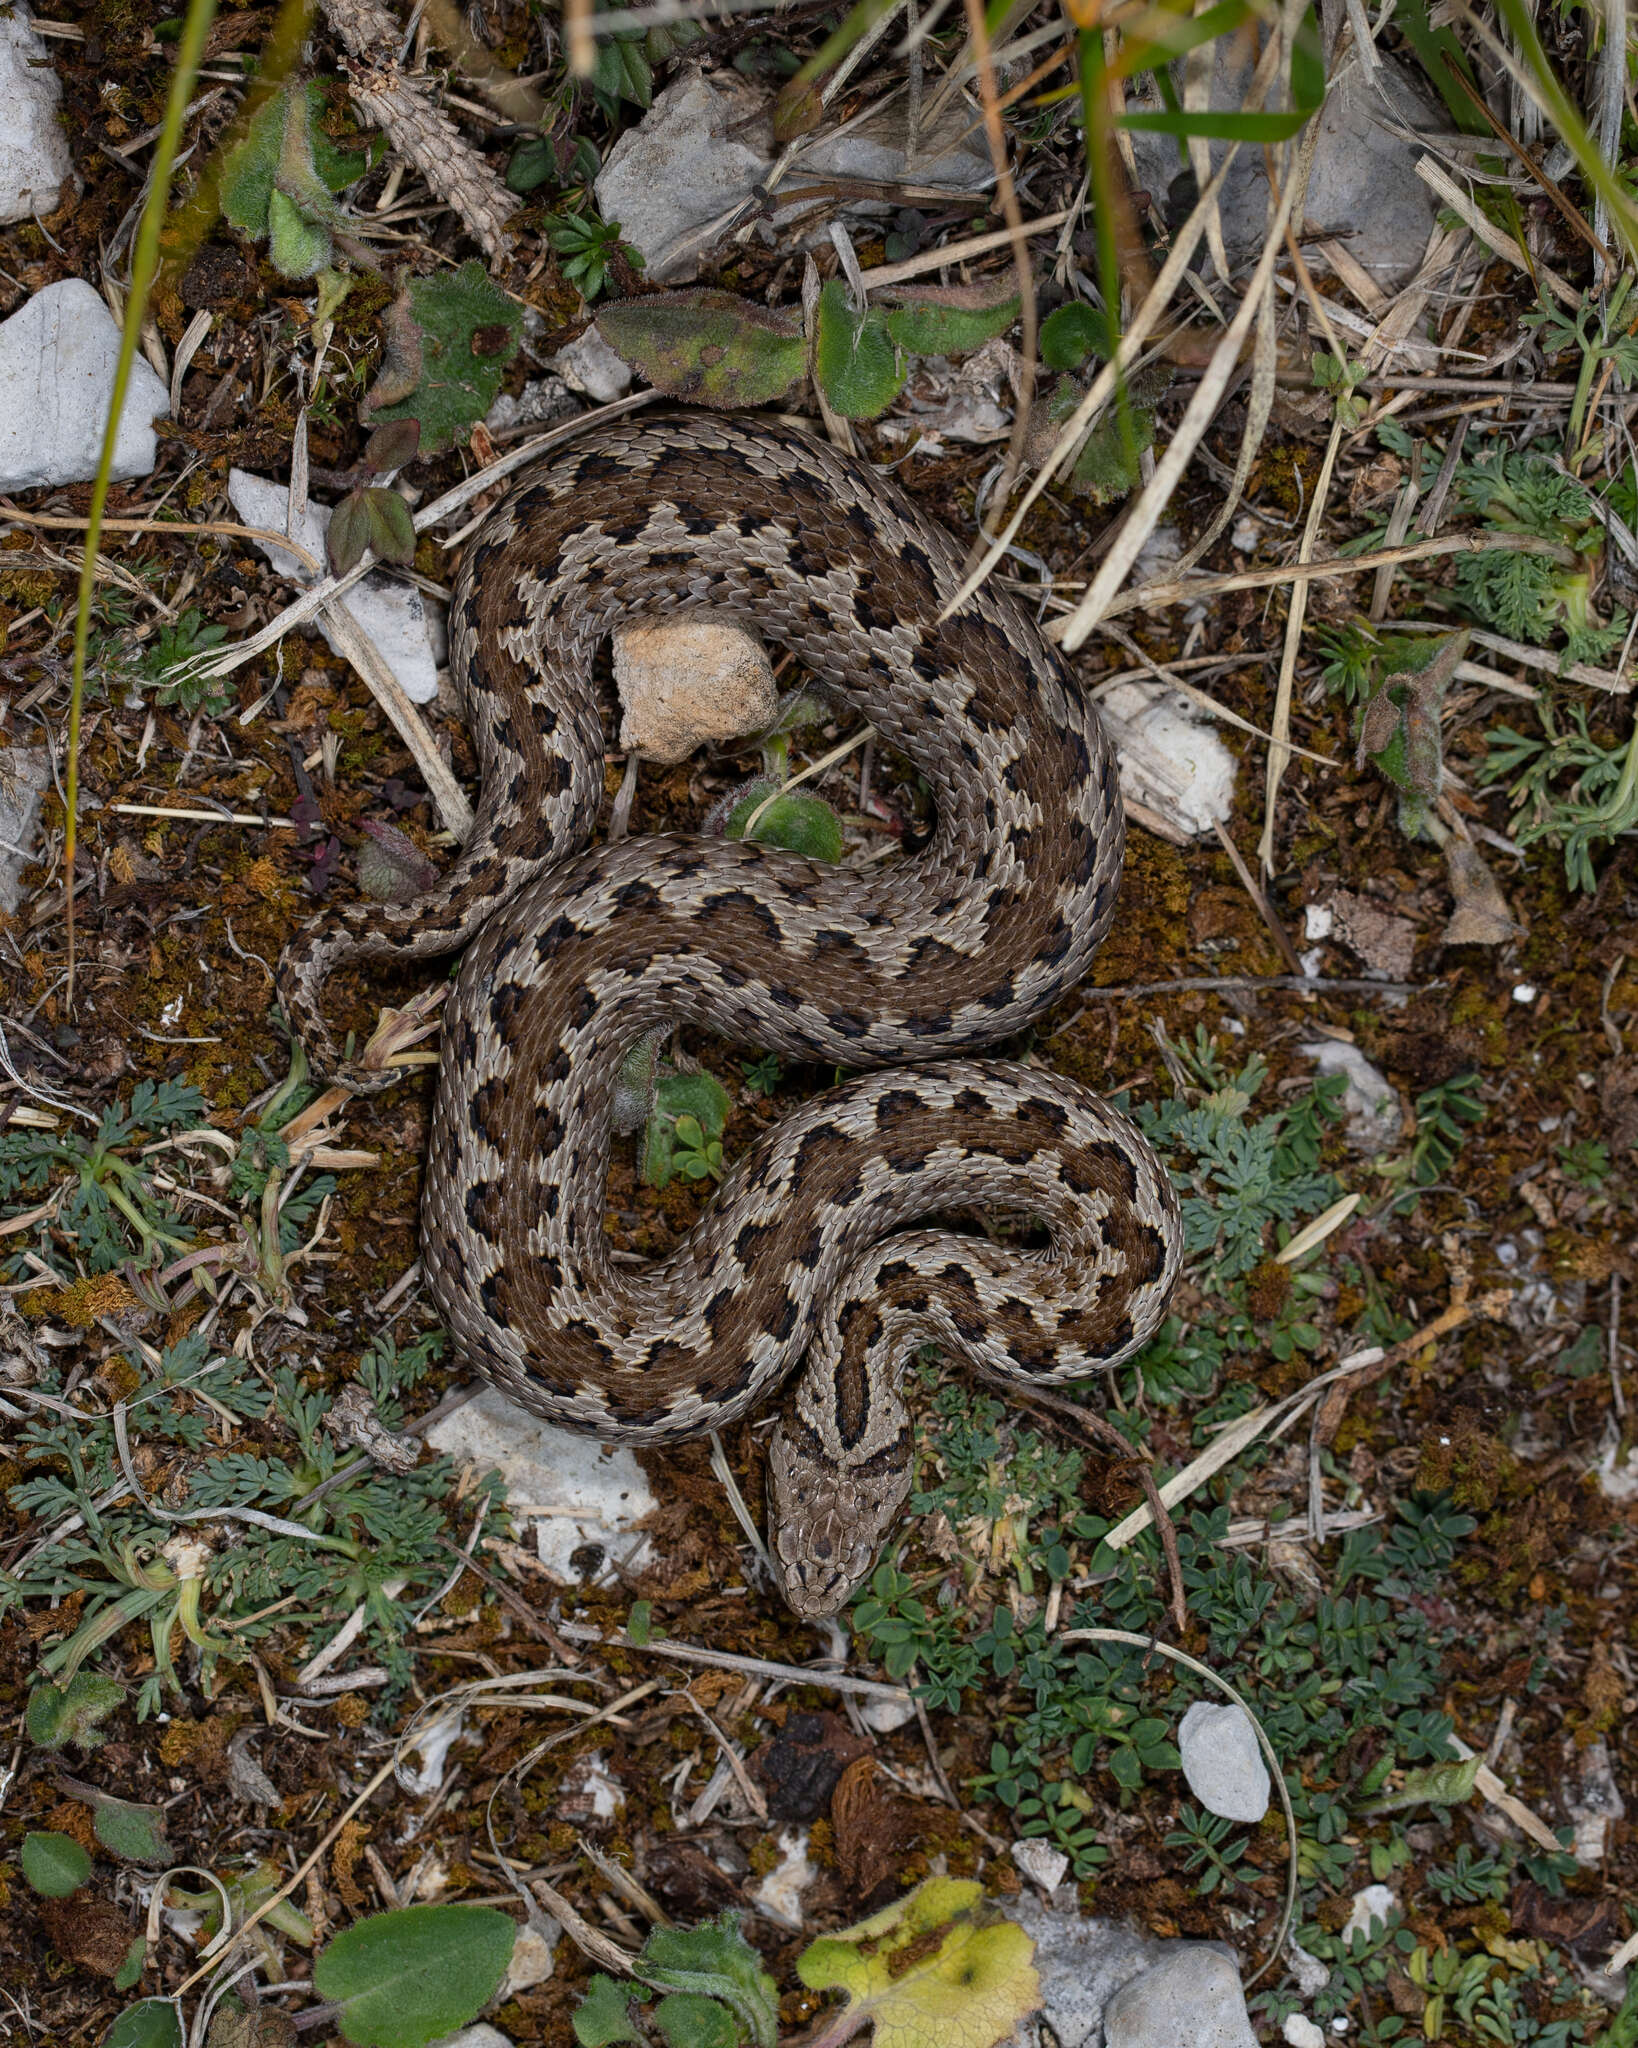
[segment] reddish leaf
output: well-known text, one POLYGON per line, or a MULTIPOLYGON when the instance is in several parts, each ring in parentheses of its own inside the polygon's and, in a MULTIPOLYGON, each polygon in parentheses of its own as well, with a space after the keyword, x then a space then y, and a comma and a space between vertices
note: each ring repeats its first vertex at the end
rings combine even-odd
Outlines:
POLYGON ((347 494, 334 509, 328 529, 327 544, 332 571, 338 576, 346 573, 358 563, 372 539, 370 518, 365 491, 356 490, 347 494))
POLYGON ((406 834, 384 821, 362 821, 362 830, 368 838, 358 853, 357 867, 359 885, 364 894, 381 902, 410 902, 428 892, 436 882, 438 870, 406 834))
POLYGON ((384 423, 375 429, 366 445, 364 460, 371 469, 379 473, 395 471, 413 460, 419 451, 421 430, 419 421, 411 417, 384 423))

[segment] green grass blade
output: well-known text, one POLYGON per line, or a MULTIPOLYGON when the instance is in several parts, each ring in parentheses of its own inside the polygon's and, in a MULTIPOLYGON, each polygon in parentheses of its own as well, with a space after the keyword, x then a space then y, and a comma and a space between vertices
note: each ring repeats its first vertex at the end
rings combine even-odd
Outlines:
POLYGON ((216 10, 216 0, 189 0, 162 126, 154 154, 149 190, 136 236, 130 282, 111 397, 90 501, 77 599, 65 786, 65 836, 64 875, 68 1005, 72 1004, 74 971, 73 918, 79 739, 96 558, 120 424, 149 293, 158 268, 161 228, 186 112, 203 55, 205 41, 216 10))

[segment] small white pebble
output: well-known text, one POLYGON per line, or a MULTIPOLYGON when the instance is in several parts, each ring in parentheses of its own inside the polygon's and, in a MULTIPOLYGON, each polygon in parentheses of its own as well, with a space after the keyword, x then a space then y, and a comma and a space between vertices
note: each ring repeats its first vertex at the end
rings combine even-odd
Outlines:
POLYGON ((1260 521, 1247 513, 1237 520, 1231 534, 1231 547, 1235 550, 1244 553, 1254 552, 1261 538, 1263 530, 1260 521))
POLYGON ((1515 985, 1512 992, 1513 1001, 1522 1004, 1529 1004, 1535 1001, 1538 991, 1535 985, 1527 982, 1522 982, 1515 985))
POLYGON ((1310 903, 1304 906, 1305 936, 1311 943, 1329 938, 1332 934, 1335 920, 1333 908, 1328 905, 1310 903))
POLYGON ((1283 2028, 1283 2038, 1290 2048, 1324 2048, 1325 2035, 1319 2026, 1300 2013, 1292 2013, 1286 2018, 1283 2028))
POLYGON ((1563 1122, 1563 1117, 1558 1115, 1548 1117, 1538 1120, 1538 1130, 1544 1134, 1549 1134, 1560 1128, 1563 1122))

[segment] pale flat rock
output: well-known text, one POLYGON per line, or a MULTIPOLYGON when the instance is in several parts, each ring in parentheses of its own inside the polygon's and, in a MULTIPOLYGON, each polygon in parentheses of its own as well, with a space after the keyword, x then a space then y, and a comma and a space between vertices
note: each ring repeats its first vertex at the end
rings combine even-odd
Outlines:
POLYGON ((488 1389, 437 1424, 427 1437, 433 1449, 481 1469, 498 1470, 506 1486, 512 1512, 521 1520, 534 1520, 537 1552, 543 1565, 567 1584, 613 1577, 606 1559, 610 1554, 627 1568, 639 1568, 649 1546, 634 1526, 658 1506, 630 1448, 605 1449, 589 1438, 563 1430, 522 1408, 495 1389, 488 1389), (574 1559, 589 1547, 606 1555, 591 1572, 584 1572, 574 1559))
POLYGON ((1345 1041, 1323 1039, 1302 1044, 1300 1051, 1314 1062, 1322 1076, 1341 1074, 1346 1077, 1342 1101, 1349 1141, 1356 1151, 1375 1157, 1390 1151, 1400 1136, 1404 1123, 1403 1111, 1394 1087, 1365 1057, 1358 1047, 1345 1041))
POLYGON ((777 714, 778 690, 762 639, 736 615, 707 611, 667 619, 635 620, 616 628, 612 637, 614 674, 622 709, 620 747, 661 763, 679 762, 700 745, 763 730, 777 714))
MULTIPOLYGON (((0 328, 0 490, 14 491, 92 480, 97 468, 120 344, 120 330, 102 297, 81 279, 67 279, 36 292, 0 328)), ((169 411, 168 395, 161 379, 139 355, 133 364, 116 442, 112 474, 117 480, 148 476, 157 461, 157 439, 152 422, 169 411)))
MULTIPOLYGON (((1355 61, 1333 83, 1319 118, 1320 133, 1303 210, 1306 226, 1336 240, 1384 291, 1402 283, 1420 266, 1435 223, 1436 201, 1414 171, 1421 148, 1395 128, 1434 133, 1449 125, 1438 104, 1409 68, 1383 57, 1373 83, 1355 61)), ((1266 229, 1268 186, 1262 151, 1241 146, 1219 196, 1225 245, 1232 265, 1256 260, 1266 229)), ((1130 136, 1139 180, 1163 211, 1180 222, 1191 208, 1181 185, 1176 142, 1165 134, 1136 132, 1130 136)), ((1246 37, 1223 36, 1216 44, 1209 106, 1217 112, 1242 109, 1257 55, 1246 37)), ((1159 104, 1157 89, 1149 79, 1129 103, 1131 111, 1153 111, 1159 104)), ((1219 166, 1228 145, 1218 140, 1209 144, 1213 171, 1219 166)), ((1174 65, 1173 76, 1181 91, 1182 67, 1174 65)))
MULTIPOLYGON (((619 221, 622 238, 643 252, 647 274, 659 281, 680 282, 696 277, 704 254, 769 173, 779 152, 772 131, 773 94, 729 71, 706 75, 689 69, 661 92, 638 124, 618 138, 594 184, 599 211, 606 221, 619 221)), ((891 186, 908 182, 957 194, 983 192, 994 180, 979 118, 965 95, 957 94, 933 126, 922 131, 913 165, 907 161, 904 110, 894 103, 845 134, 821 133, 805 140, 785 180, 793 188, 816 179, 846 179, 891 186)), ((835 210, 846 215, 891 213, 893 201, 866 197, 844 200, 835 210)), ((775 211, 770 233, 797 217, 798 208, 775 211)), ((831 214, 818 215, 812 233, 825 236, 831 214)))
POLYGON ((561 1931, 556 1922, 547 1921, 541 1926, 525 1923, 519 1926, 511 1959, 498 1998, 503 2002, 550 1979, 555 1969, 555 1948, 561 1931))
POLYGON ((1237 761, 1212 726, 1194 714, 1190 702, 1157 682, 1135 681, 1117 685, 1098 698, 1098 707, 1116 747, 1123 796, 1158 813, 1185 837, 1210 833, 1216 824, 1227 822, 1232 807, 1237 761))
MULTIPOLYGON (((406 694, 415 703, 428 703, 437 696, 438 663, 431 616, 422 593, 415 585, 373 570, 338 599, 377 648, 406 694)), ((288 487, 234 468, 227 479, 230 503, 246 525, 282 533, 287 532, 288 487)), ((332 508, 309 501, 292 537, 317 561, 326 565, 326 538, 332 508)), ((270 542, 254 543, 274 567, 302 589, 318 579, 299 556, 270 542)), ((342 652, 321 615, 315 623, 333 651, 342 652)))
POLYGON ((1010 1852, 1014 1865, 1048 1898, 1065 1879, 1069 1872, 1070 1860, 1065 1854, 1038 1837, 1013 1841, 1010 1852))
POLYGON ((1370 1934, 1373 1923, 1387 1923, 1389 1915, 1400 1907, 1398 1897, 1388 1886, 1379 1883, 1367 1886, 1353 1896, 1349 1916, 1342 1930, 1342 1938, 1345 1944, 1354 1933, 1370 1934))
POLYGON ((1003 1910, 1036 1942, 1034 1959, 1043 2001, 1041 2013, 1024 2021, 1007 2045, 1011 2048, 1102 2048, 1104 2010, 1118 1990, 1161 1958, 1169 1944, 1108 1918, 1082 1917, 1071 1900, 1062 1911, 1032 1890, 1006 1902, 1003 1910))
POLYGON ((604 220, 619 223, 622 237, 644 254, 647 275, 658 281, 684 281, 697 275, 702 252, 714 237, 709 227, 746 199, 771 169, 774 152, 767 94, 730 71, 708 77, 690 69, 657 95, 642 119, 618 138, 594 184, 598 210, 604 220))
POLYGON ((20 872, 34 860, 42 795, 51 785, 50 756, 44 748, 13 747, 0 751, 0 911, 15 912, 23 899, 20 872))
POLYGON ((1257 2048, 1257 2038, 1251 2026, 1236 1964, 1218 1947, 1194 1943, 1174 1943, 1160 1961, 1117 1991, 1104 2012, 1104 2048, 1242 2048, 1257 2048))
POLYGON ((1269 1808, 1272 1782, 1250 1717, 1239 1705, 1197 1701, 1188 1708, 1179 1727, 1178 1744, 1184 1775, 1195 1797, 1214 1815, 1250 1824, 1260 1821, 1269 1808))
POLYGON ((0 225, 50 214, 57 210, 64 185, 74 175, 67 135, 59 119, 62 98, 61 83, 50 64, 47 44, 33 30, 28 10, 20 0, 0 22, 0 103, 6 110, 0 125, 0 225))
POLYGON ((788 1928, 798 1931, 803 1925, 802 1896, 819 1873, 808 1855, 809 1832, 805 1827, 783 1829, 775 1842, 780 1861, 757 1884, 751 1895, 753 1903, 768 1917, 788 1928))
POLYGON ((561 350, 553 360, 553 367, 570 391, 580 394, 599 404, 610 403, 630 390, 634 375, 632 368, 608 345, 594 323, 584 334, 561 350))
POLYGON ((1608 1851, 1611 1826, 1625 1817, 1627 1806, 1616 1780, 1610 1749, 1604 1737, 1599 1737, 1578 1753, 1572 1745, 1565 1746, 1570 1767, 1566 1774, 1565 1808, 1574 1824, 1574 1839, 1570 1852, 1582 1867, 1593 1868, 1602 1864, 1608 1851))
POLYGON ((1326 2048, 1326 2036, 1317 2024, 1302 2014, 1292 2013, 1284 2020, 1283 2037, 1289 2048, 1326 2048))
POLYGON ((865 1701, 860 1708, 861 1718, 874 1733, 883 1734, 893 1732, 917 1718, 913 1701, 898 1701, 876 1698, 865 1701))

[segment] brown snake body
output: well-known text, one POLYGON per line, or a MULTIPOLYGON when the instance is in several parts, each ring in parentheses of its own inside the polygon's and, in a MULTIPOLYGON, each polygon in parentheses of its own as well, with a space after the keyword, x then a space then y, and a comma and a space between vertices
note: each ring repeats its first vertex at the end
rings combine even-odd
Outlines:
POLYGON ((1133 1126, 1078 1085, 1036 1068, 961 1058, 1036 1019, 1082 975, 1113 914, 1124 844, 1113 760, 1096 716, 1024 611, 992 590, 940 622, 961 573, 954 544, 862 464, 767 423, 693 415, 622 421, 528 475, 465 553, 452 607, 452 655, 483 771, 475 837, 434 892, 409 906, 354 905, 318 918, 280 963, 281 1000, 319 1067, 366 1088, 392 1077, 345 1068, 318 1010, 324 976, 343 959, 420 959, 467 945, 447 1011, 422 1210, 423 1265, 460 1357, 542 1416, 610 1440, 654 1444, 725 1426, 801 1371, 769 1449, 775 1554, 793 1607, 832 1612, 864 1575, 910 1484, 909 1426, 897 1382, 914 1349, 928 1341, 1026 1382, 1078 1379, 1127 1357, 1157 1328, 1180 1261, 1178 1205, 1159 1163, 1133 1126), (933 787, 938 823, 923 849, 862 873, 738 841, 664 835, 589 847, 603 787, 603 738, 590 673, 596 646, 624 618, 707 607, 738 611, 852 703, 933 787), (616 1074, 637 1038, 678 1021, 789 1057, 866 1071, 807 1104, 751 1146, 677 1250, 641 1269, 614 1267, 603 1227, 616 1074), (929 1217, 975 1206, 1045 1223, 1044 1252, 927 1227, 929 1217))

